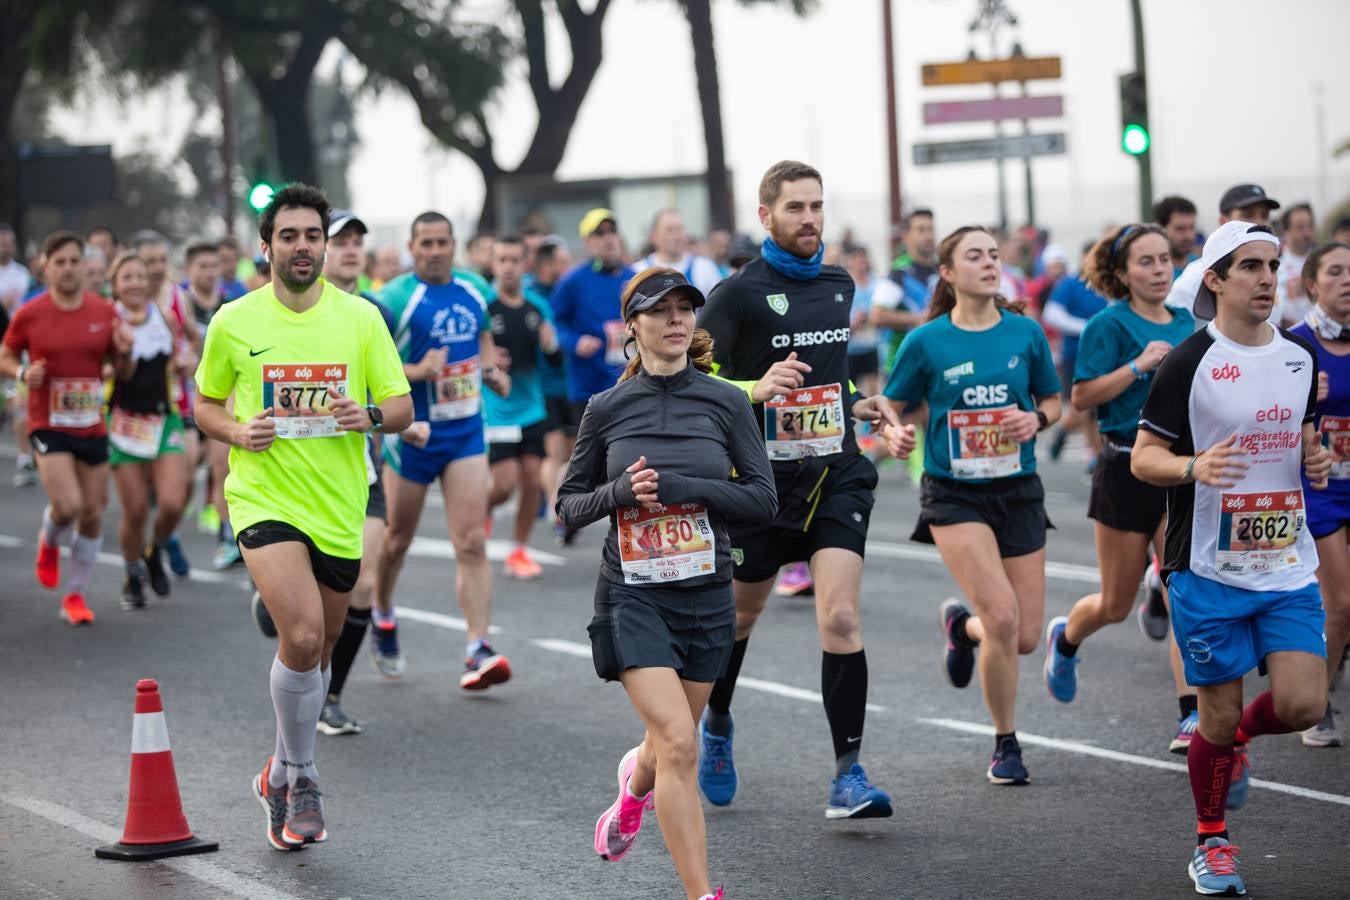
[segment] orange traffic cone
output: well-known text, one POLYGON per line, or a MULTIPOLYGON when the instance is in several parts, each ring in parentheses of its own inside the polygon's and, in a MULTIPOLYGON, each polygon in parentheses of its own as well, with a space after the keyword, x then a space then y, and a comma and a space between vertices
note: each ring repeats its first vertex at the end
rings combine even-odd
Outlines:
POLYGON ((165 717, 157 683, 154 679, 142 679, 137 682, 132 741, 132 750, 128 806, 123 836, 118 843, 95 849, 95 855, 101 858, 125 860, 146 860, 218 850, 218 842, 200 840, 190 830, 183 812, 170 748, 165 717))

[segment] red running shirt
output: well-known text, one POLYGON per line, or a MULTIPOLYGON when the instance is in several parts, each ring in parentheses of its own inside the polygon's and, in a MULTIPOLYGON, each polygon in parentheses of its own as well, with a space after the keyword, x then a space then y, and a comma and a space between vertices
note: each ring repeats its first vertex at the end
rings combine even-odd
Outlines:
POLYGON ((104 362, 113 352, 112 334, 117 317, 113 304, 86 291, 79 309, 64 311, 57 308, 46 291, 17 309, 4 338, 4 345, 17 354, 28 352, 29 364, 45 361, 46 377, 41 387, 29 389, 28 412, 29 433, 48 428, 79 437, 104 437, 102 371, 104 362))

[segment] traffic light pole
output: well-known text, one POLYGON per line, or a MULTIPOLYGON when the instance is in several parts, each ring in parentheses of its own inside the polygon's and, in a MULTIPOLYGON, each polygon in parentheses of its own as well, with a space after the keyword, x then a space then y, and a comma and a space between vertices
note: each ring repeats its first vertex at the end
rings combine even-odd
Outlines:
POLYGON ((900 176, 897 103, 894 61, 894 44, 891 0, 882 0, 884 75, 886 82, 886 113, 888 153, 889 208, 890 230, 886 252, 894 256, 896 252, 896 242, 900 239, 902 227, 902 200, 900 176))
MULTIPOLYGON (((1151 146, 1138 156, 1139 172, 1139 221, 1145 222, 1150 221, 1153 198, 1151 163, 1151 146)), ((1135 71, 1142 78, 1146 97, 1148 81, 1146 71, 1145 44, 1141 0, 1131 0, 1134 36, 1135 71)), ((1151 127, 1145 115, 1145 121, 1141 123, 1150 136, 1151 142, 1151 127)))

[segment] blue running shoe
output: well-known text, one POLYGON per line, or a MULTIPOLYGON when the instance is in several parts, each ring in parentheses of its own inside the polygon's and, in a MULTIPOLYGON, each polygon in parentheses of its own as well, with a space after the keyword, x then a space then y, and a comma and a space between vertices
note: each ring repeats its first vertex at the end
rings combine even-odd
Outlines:
POLYGON ((952 628, 954 620, 963 614, 969 616, 969 610, 961 603, 953 598, 947 598, 940 607, 940 625, 946 639, 944 658, 944 671, 949 681, 954 687, 963 688, 969 684, 974 670, 975 662, 974 646, 961 643, 954 638, 952 628))
POLYGON ((706 729, 707 711, 705 711, 699 727, 701 748, 697 780, 701 790, 710 803, 716 806, 727 806, 733 801, 738 785, 738 776, 735 768, 732 748, 734 731, 734 724, 730 727, 726 736, 720 736, 709 733, 706 729))
POLYGON ((1024 785, 1029 783, 1029 774, 1023 763, 1020 746, 1015 737, 1005 737, 999 744, 992 758, 987 773, 987 779, 992 785, 1024 785))
POLYGON ((1246 894, 1245 885, 1237 870, 1240 849, 1221 837, 1210 837, 1202 845, 1196 847, 1188 867, 1188 873, 1195 886, 1195 892, 1204 895, 1242 896, 1246 894))
POLYGON ((1185 756, 1188 752, 1191 741, 1198 728, 1198 712, 1192 711, 1185 717, 1179 720, 1176 733, 1169 745, 1169 752, 1185 756))
POLYGON ((832 781, 830 798, 826 813, 827 819, 890 817, 892 813, 892 803, 889 795, 869 782, 863 767, 855 763, 848 773, 838 776, 832 781))
POLYGON ((1230 810, 1236 810, 1242 808, 1247 799, 1250 783, 1250 762, 1246 744, 1239 743, 1234 746, 1233 767, 1226 807, 1230 810))
POLYGON ((178 536, 174 532, 164 542, 163 547, 168 557, 169 568, 176 576, 185 577, 189 574, 190 568, 189 562, 181 546, 178 536))
POLYGON ((1046 639, 1046 654, 1043 670, 1045 682, 1052 697, 1060 702, 1069 703, 1075 698, 1077 685, 1076 670, 1079 661, 1077 657, 1065 657, 1057 648, 1057 640, 1064 631, 1068 621, 1067 617, 1061 616, 1052 619, 1048 624, 1046 639))

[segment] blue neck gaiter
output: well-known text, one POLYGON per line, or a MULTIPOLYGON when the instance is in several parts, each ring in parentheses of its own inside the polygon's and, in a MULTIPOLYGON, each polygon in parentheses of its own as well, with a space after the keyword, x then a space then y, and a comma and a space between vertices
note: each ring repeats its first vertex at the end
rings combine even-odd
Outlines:
POLYGON ((810 259, 804 259, 788 252, 775 243, 771 237, 765 236, 759 253, 768 264, 781 273, 792 279, 807 281, 818 277, 824 254, 824 241, 821 242, 815 254, 810 259))

